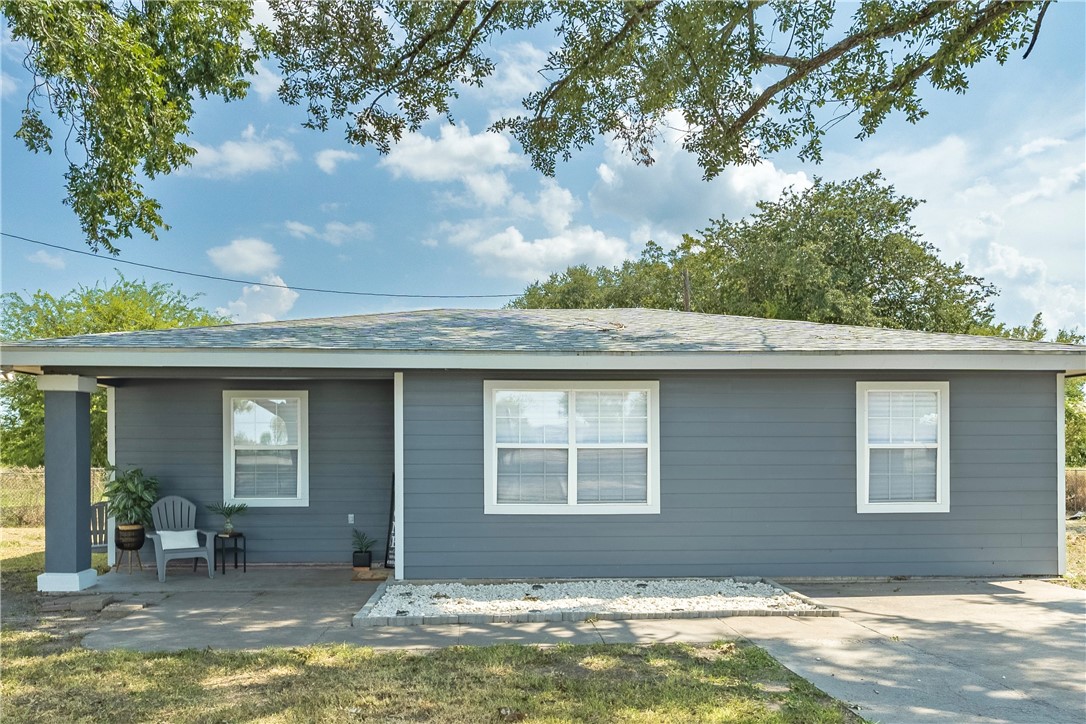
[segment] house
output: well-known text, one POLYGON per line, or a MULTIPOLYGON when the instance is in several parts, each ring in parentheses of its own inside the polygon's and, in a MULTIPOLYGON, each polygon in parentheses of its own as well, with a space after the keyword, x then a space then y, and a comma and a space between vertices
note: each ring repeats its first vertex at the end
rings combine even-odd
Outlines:
MULTIPOLYGON (((198 502, 243 501, 251 510, 236 522, 247 533, 250 562, 316 563, 349 561, 351 529, 358 528, 381 541, 374 555, 380 561, 393 509, 397 579, 539 577, 756 575, 798 577, 921 575, 1056 575, 1064 570, 1062 385, 1065 375, 1086 375, 1086 346, 641 309, 611 310, 434 310, 185 329, 90 335, 7 344, 2 368, 37 375, 46 396, 47 551, 43 590, 76 590, 95 583, 86 542, 89 462, 88 393, 103 385, 108 392, 110 453, 118 467, 140 467, 162 480, 161 495, 178 494, 198 502)), ((202 511, 202 527, 220 522, 202 511)))

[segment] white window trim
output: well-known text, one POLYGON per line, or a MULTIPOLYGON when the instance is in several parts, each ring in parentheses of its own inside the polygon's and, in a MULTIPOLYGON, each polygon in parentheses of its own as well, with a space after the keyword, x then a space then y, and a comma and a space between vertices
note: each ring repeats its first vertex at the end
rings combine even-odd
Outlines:
POLYGON ((857 453, 857 513, 926 513, 950 511, 950 421, 949 382, 911 381, 866 381, 857 383, 856 421, 857 433, 856 441, 857 453), (932 502, 911 502, 907 501, 869 502, 869 452, 867 418, 869 392, 924 391, 936 393, 939 413, 939 423, 936 445, 930 445, 938 450, 937 459, 936 501, 932 502))
MULTIPOLYGON (((596 381, 532 380, 528 381, 484 380, 484 513, 506 515, 601 515, 656 514, 660 513, 660 482, 659 381, 596 381), (494 400, 497 392, 518 390, 589 391, 624 390, 648 392, 648 443, 647 498, 645 503, 577 504, 576 499, 576 455, 571 453, 576 445, 571 437, 569 444, 570 476, 568 484, 568 502, 564 504, 551 504, 497 503, 497 446, 494 436, 494 400)), ((615 447, 607 445, 583 445, 579 447, 615 447)))
POLYGON ((309 507, 308 442, 308 390, 225 390, 223 394, 223 497, 224 503, 244 503, 251 507, 309 507), (249 399, 254 397, 283 398, 300 398, 299 422, 298 461, 299 473, 297 497, 292 498, 239 498, 234 496, 234 452, 232 422, 233 422, 232 405, 234 399, 249 399))

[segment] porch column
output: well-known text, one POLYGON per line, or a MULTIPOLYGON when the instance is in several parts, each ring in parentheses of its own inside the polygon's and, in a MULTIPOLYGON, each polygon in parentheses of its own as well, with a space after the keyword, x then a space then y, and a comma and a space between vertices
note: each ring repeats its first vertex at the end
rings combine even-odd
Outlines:
POLYGON ((90 539, 90 470, 91 458, 90 423, 90 394, 97 389, 96 379, 74 375, 43 375, 38 378, 38 386, 45 394, 45 571, 37 578, 38 590, 45 592, 80 591, 95 584, 97 575, 91 564, 90 539))

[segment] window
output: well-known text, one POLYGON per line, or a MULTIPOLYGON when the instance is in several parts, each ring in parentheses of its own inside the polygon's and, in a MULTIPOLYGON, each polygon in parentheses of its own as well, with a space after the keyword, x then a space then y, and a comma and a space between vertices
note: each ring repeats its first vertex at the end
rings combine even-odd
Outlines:
POLYGON ((485 381, 484 386, 485 486, 484 512, 510 514, 614 514, 659 512, 659 479, 658 382, 485 381))
POLYGON ((857 382, 857 513, 948 512, 950 508, 949 425, 949 382, 857 382))
POLYGON ((243 503, 256 507, 308 507, 308 393, 303 391, 225 391, 224 396, 224 502, 243 503))

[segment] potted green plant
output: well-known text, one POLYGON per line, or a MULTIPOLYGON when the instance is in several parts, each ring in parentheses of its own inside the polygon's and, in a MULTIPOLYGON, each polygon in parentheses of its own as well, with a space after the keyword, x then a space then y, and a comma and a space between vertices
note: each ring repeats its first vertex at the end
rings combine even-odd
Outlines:
POLYGON ((247 504, 241 503, 224 503, 207 504, 207 509, 211 512, 220 515, 224 518, 224 522, 222 532, 227 535, 231 534, 234 530, 234 526, 232 522, 232 517, 244 513, 248 508, 247 504))
POLYGON ((117 548, 124 550, 139 550, 145 542, 145 527, 151 524, 150 510, 158 496, 159 482, 157 478, 146 475, 139 467, 122 472, 114 468, 112 478, 104 486, 103 496, 107 503, 108 514, 116 519, 115 539, 117 548))
POLYGON ((369 537, 364 533, 354 528, 352 537, 353 541, 354 551, 352 559, 354 567, 370 567, 372 563, 372 554, 371 549, 376 540, 369 537))

